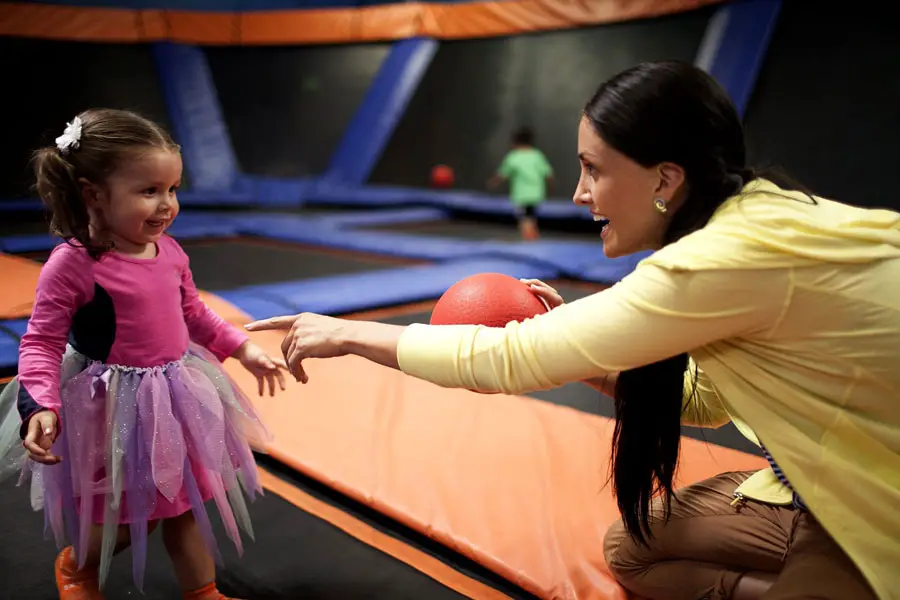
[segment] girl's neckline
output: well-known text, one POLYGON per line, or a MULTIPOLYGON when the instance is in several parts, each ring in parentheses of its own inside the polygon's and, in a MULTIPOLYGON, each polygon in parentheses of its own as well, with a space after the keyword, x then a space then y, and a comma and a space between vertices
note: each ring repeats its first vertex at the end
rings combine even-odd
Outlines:
POLYGON ((111 250, 107 254, 115 257, 116 259, 139 264, 145 264, 157 262, 161 253, 160 245, 154 241, 155 255, 151 257, 140 257, 123 253, 115 250, 111 250))

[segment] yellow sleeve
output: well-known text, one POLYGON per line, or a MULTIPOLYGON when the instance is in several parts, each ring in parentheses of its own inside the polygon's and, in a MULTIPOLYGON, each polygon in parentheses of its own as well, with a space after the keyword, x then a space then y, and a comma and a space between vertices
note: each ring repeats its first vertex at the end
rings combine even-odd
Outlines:
POLYGON ((684 399, 682 415, 682 423, 685 425, 708 428, 718 428, 730 422, 731 418, 708 377, 696 364, 691 357, 689 366, 685 373, 684 382, 684 399))
POLYGON ((611 288, 561 306, 545 314, 501 328, 477 326, 434 326, 418 324, 409 326, 399 340, 397 359, 402 371, 445 387, 457 387, 483 392, 524 393, 631 369, 685 352, 728 337, 761 335, 777 323, 788 297, 790 274, 787 270, 698 271, 673 271, 645 264, 611 288))

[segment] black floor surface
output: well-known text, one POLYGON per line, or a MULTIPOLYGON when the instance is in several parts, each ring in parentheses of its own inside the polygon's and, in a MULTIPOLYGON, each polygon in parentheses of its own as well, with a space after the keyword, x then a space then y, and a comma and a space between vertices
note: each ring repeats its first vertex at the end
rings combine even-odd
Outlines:
MULTIPOLYGON (((393 266, 390 262, 362 254, 346 252, 337 252, 296 245, 272 243, 262 240, 258 241, 248 238, 230 238, 218 240, 180 242, 188 257, 195 284, 200 289, 211 291, 223 291, 241 287, 286 282, 389 268, 393 266)), ((44 263, 50 255, 50 251, 26 255, 32 259, 44 263)))
POLYGON ((22 212, 10 213, 0 212, 0 237, 37 234, 49 234, 50 226, 48 217, 45 213, 37 211, 22 212))
POLYGON ((198 288, 212 291, 227 290, 241 287, 293 281, 389 268, 391 265, 382 260, 368 258, 363 254, 337 253, 313 248, 257 242, 246 239, 228 239, 211 242, 182 242, 182 246, 189 257, 195 282, 198 288))

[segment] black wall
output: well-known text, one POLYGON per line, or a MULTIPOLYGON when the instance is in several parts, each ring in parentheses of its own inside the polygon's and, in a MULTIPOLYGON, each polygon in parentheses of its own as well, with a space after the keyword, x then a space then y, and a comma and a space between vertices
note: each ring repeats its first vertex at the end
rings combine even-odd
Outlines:
POLYGON ((224 47, 208 48, 206 53, 239 164, 244 172, 269 176, 302 177, 322 174, 390 48, 389 43, 364 45, 289 47, 224 47))
POLYGON ((900 137, 900 37, 895 20, 888 17, 889 6, 863 0, 850 6, 786 1, 746 116, 747 137, 751 156, 756 163, 783 167, 789 174, 819 194, 854 204, 900 210, 897 181, 900 137))
MULTIPOLYGON (((459 187, 480 189, 508 148, 508 134, 520 124, 531 124, 558 174, 557 196, 568 196, 579 171, 574 157, 579 110, 601 80, 639 61, 669 57, 692 60, 713 8, 660 19, 508 38, 444 42, 375 170, 372 182, 425 186, 432 165, 445 162, 456 169, 459 187)), ((862 0, 851 10, 819 3, 786 2, 746 116, 748 147, 755 163, 779 165, 818 193, 854 203, 900 209, 900 201, 893 192, 900 122, 900 38, 885 6, 862 0)), ((321 174, 390 48, 388 44, 346 46, 207 48, 207 55, 241 167, 247 172, 278 176, 301 176, 321 174)), ((103 106, 134 109, 170 127, 151 50, 148 45, 80 43, 0 37, 0 56, 6 57, 4 106, 9 107, 0 145, 0 200, 30 195, 29 156, 41 144, 51 144, 75 114, 88 107, 103 106)))
POLYGON ((557 173, 556 195, 569 197, 577 180, 579 167, 576 156, 577 128, 581 110, 600 83, 617 72, 642 61, 669 58, 693 61, 712 11, 707 9, 663 18, 581 29, 492 39, 443 42, 371 178, 374 183, 427 186, 431 167, 442 162, 455 168, 458 188, 481 189, 508 149, 511 131, 525 123, 535 129, 538 145, 547 155, 557 173))
POLYGON ((52 144, 76 114, 88 108, 104 107, 135 110, 169 128, 168 114, 161 94, 156 67, 150 46, 131 44, 101 44, 51 41, 0 37, 0 55, 4 71, 3 106, 7 106, 0 130, 0 199, 31 197, 32 174, 29 168, 30 155, 40 146, 52 144))

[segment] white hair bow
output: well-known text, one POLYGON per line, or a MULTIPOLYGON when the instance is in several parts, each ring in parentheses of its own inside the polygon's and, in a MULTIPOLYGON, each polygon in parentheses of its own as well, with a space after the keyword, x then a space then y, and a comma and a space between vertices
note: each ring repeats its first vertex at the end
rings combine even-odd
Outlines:
POLYGON ((78 148, 81 136, 83 122, 77 115, 72 122, 68 123, 63 134, 55 139, 57 147, 61 153, 66 154, 69 150, 78 148))

